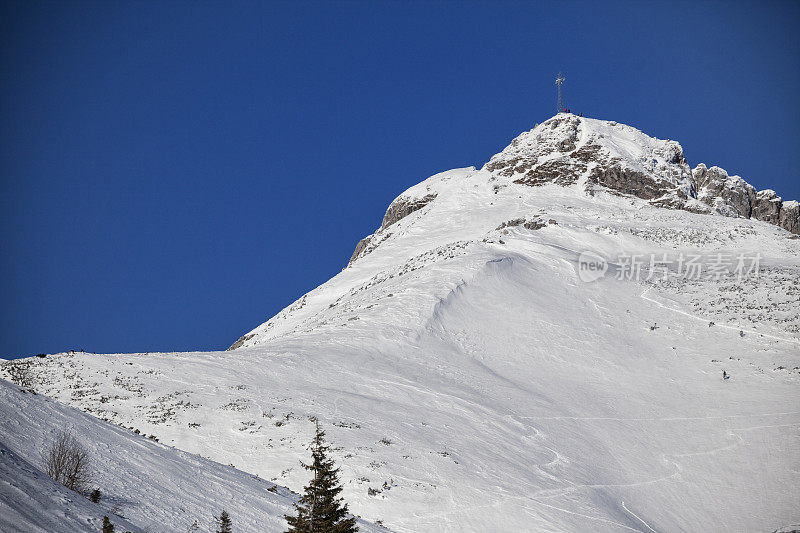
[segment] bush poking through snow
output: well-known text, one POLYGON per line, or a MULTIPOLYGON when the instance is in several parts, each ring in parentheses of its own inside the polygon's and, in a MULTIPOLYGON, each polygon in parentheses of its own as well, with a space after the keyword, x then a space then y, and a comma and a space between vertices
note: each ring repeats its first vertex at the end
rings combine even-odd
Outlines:
POLYGON ((33 391, 35 381, 31 367, 33 363, 26 361, 24 362, 5 363, 4 367, 11 381, 21 387, 21 388, 33 391))
POLYGON ((53 441, 43 454, 43 459, 45 470, 50 477, 68 488, 85 495, 89 490, 91 479, 90 459, 87 449, 69 430, 65 429, 58 433, 53 441))
POLYGON ((103 519, 102 529, 102 533, 114 533, 115 529, 114 525, 109 520, 108 516, 104 516, 103 519))

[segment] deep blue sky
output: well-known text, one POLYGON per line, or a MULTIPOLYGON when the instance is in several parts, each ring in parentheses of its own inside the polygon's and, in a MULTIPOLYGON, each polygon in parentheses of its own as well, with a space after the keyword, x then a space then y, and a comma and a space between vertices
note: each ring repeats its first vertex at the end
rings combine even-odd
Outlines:
POLYGON ((634 125, 655 136, 680 140, 690 163, 717 164, 789 199, 800 198, 796 156, 800 145, 800 2, 703 3, 601 2, 441 2, 38 2, 28 0, 0 7, 0 211, 2 316, 0 358, 73 349, 108 352, 224 349, 238 337, 343 268, 358 240, 375 229, 390 201, 408 187, 443 169, 482 164, 517 134, 554 114, 556 72, 566 72, 565 97, 573 111, 634 125))

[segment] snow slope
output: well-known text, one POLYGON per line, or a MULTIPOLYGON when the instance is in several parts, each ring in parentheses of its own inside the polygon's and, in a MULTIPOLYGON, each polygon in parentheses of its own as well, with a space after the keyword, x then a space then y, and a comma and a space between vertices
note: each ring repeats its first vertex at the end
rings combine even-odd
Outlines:
POLYGON ((27 378, 37 391, 118 423, 157 435, 163 442, 300 490, 306 477, 296 466, 313 429, 308 417, 319 417, 329 434, 353 512, 399 531, 770 531, 800 522, 800 391, 800 241, 771 219, 763 221, 729 209, 733 196, 697 195, 697 183, 678 143, 656 139, 617 123, 560 115, 519 136, 481 169, 457 169, 432 176, 396 198, 379 228, 359 244, 347 268, 245 336, 228 352, 108 355, 69 353, 5 364, 3 373, 28 365, 27 378), (720 253, 729 259, 759 255, 759 275, 682 277, 678 258, 698 256, 707 268, 720 253), (625 276, 624 256, 669 257, 673 261, 663 273, 643 262, 640 276, 625 276), (579 259, 585 251, 606 259, 606 274, 591 283, 581 280, 579 259))
MULTIPOLYGON (((213 516, 227 509, 238 531, 282 531, 287 525, 282 515, 292 511, 295 496, 287 489, 257 478, 250 474, 163 445, 41 396, 32 394, 4 380, 0 380, 0 531, 12 533, 100 531, 103 515, 108 515, 118 531, 166 532, 185 531, 197 520, 199 532, 214 531, 213 516), (89 451, 96 485, 102 492, 101 502, 97 504, 51 480, 42 470, 40 452, 59 430, 66 427, 71 429, 89 451)), ((362 522, 361 531, 386 531, 362 522)))
MULTIPOLYGON (((7 533, 44 533, 66 531, 101 531, 104 511, 102 507, 75 493, 52 480, 39 469, 0 443, 0 531, 7 533)), ((129 523, 112 514, 112 522, 121 530, 142 531, 129 523)))

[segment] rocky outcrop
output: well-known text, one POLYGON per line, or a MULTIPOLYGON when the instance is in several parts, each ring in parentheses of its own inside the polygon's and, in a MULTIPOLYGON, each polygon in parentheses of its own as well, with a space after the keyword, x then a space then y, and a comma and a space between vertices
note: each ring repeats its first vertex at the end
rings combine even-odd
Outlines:
POLYGON ((230 346, 227 350, 228 351, 237 350, 235 349, 239 348, 244 345, 245 342, 255 336, 254 332, 253 334, 248 334, 244 335, 238 339, 235 343, 230 346))
MULTIPOLYGON (((529 132, 524 133, 513 140, 506 149, 492 157, 483 169, 507 177, 522 175, 519 179, 527 179, 529 185, 536 185, 542 183, 540 176, 550 174, 551 168, 543 167, 539 169, 534 169, 539 159, 554 154, 568 154, 577 148, 580 119, 574 115, 560 114, 555 117, 541 124, 529 132)), ((555 160, 550 161, 556 164, 555 160)))
POLYGON ((412 213, 424 207, 436 198, 436 194, 432 193, 420 198, 399 197, 389 207, 386 212, 381 225, 381 230, 388 227, 412 213))
POLYGON ((349 261, 348 260, 348 265, 355 261, 364 251, 370 243, 374 237, 374 233, 362 239, 358 242, 356 247, 349 261))
POLYGON ((692 172, 697 199, 704 203, 723 215, 750 218, 756 198, 756 192, 754 188, 738 176, 729 176, 725 170, 715 166, 708 168, 703 164, 699 164, 692 172))
POLYGON ((420 197, 401 196, 394 201, 390 205, 385 214, 380 228, 374 233, 360 240, 357 244, 348 262, 348 267, 359 258, 373 251, 382 241, 391 236, 391 233, 385 230, 389 227, 412 213, 421 209, 427 205, 435 199, 437 195, 436 193, 430 193, 420 197))
POLYGON ((593 120, 562 113, 514 139, 508 147, 491 158, 483 168, 495 175, 512 178, 513 183, 531 186, 554 184, 565 186, 573 185, 585 179, 587 192, 593 193, 600 186, 613 193, 634 196, 666 206, 681 204, 680 194, 687 198, 685 181, 690 177, 690 171, 679 143, 673 141, 653 139, 630 127, 611 122, 593 120))
POLYGON ((582 174, 588 169, 585 163, 573 161, 572 158, 563 158, 545 162, 526 171, 522 176, 513 182, 530 186, 537 186, 552 183, 563 186, 567 186, 576 183, 582 174))
POLYGON ((600 185, 617 192, 630 195, 647 200, 652 200, 660 198, 675 190, 675 188, 667 186, 664 182, 660 182, 642 172, 620 166, 616 164, 606 167, 599 165, 595 167, 589 177, 589 183, 600 185))
POLYGON ((800 212, 797 201, 790 201, 784 202, 771 190, 759 191, 756 195, 756 202, 751 217, 760 220, 777 225, 795 234, 800 234, 800 212))
POLYGON ((739 176, 729 176, 723 168, 701 164, 692 170, 687 163, 681 146, 678 142, 652 138, 633 128, 618 123, 581 118, 570 114, 561 113, 517 137, 501 152, 492 157, 482 168, 499 178, 509 178, 516 184, 531 186, 555 185, 570 186, 582 182, 590 195, 601 190, 615 194, 631 196, 645 200, 658 207, 686 210, 697 213, 719 213, 726 216, 751 218, 777 225, 793 233, 800 232, 797 202, 785 202, 771 190, 759 191, 739 176))
POLYGON ((778 225, 794 234, 800 234, 800 203, 797 201, 788 201, 782 203, 778 225))
MULTIPOLYGON (((514 219, 504 222, 497 227, 496 230, 502 230, 509 228, 521 226, 530 230, 538 230, 547 226, 549 224, 538 218, 528 220, 525 218, 517 218, 519 219, 514 219)), ((556 224, 555 220, 550 219, 550 224, 556 224)))
POLYGON ((386 229, 412 213, 421 209, 432 202, 437 196, 435 192, 430 192, 420 197, 408 195, 403 195, 394 200, 388 208, 385 214, 380 227, 376 232, 360 240, 357 244, 348 262, 348 267, 359 258, 370 253, 381 243, 393 234, 386 229))
POLYGON ((768 189, 756 193, 756 198, 750 218, 753 218, 777 225, 780 221, 780 213, 782 205, 782 199, 776 195, 775 190, 768 189))
POLYGON ((692 172, 693 178, 697 192, 697 199, 709 206, 719 213, 728 216, 751 218, 777 225, 795 234, 800 233, 800 216, 798 212, 798 203, 794 201, 783 202, 781 198, 771 189, 756 191, 754 187, 738 176, 729 176, 725 170, 715 166, 708 168, 703 164, 699 164, 692 172))

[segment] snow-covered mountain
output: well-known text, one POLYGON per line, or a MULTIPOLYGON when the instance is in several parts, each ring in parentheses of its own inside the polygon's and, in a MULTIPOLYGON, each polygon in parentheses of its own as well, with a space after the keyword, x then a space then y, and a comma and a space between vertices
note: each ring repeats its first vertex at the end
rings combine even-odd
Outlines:
POLYGON ((307 479, 298 466, 313 430, 309 417, 320 418, 336 450, 351 511, 396 531, 770 531, 800 522, 800 433, 800 246, 797 202, 783 202, 773 191, 760 191, 717 167, 689 166, 678 143, 656 139, 618 123, 561 114, 520 135, 482 167, 445 171, 413 186, 392 202, 379 228, 360 242, 345 269, 237 341, 228 352, 108 355, 69 353, 6 363, 1 371, 40 392, 114 422, 158 436, 162 442, 299 490, 307 479))

